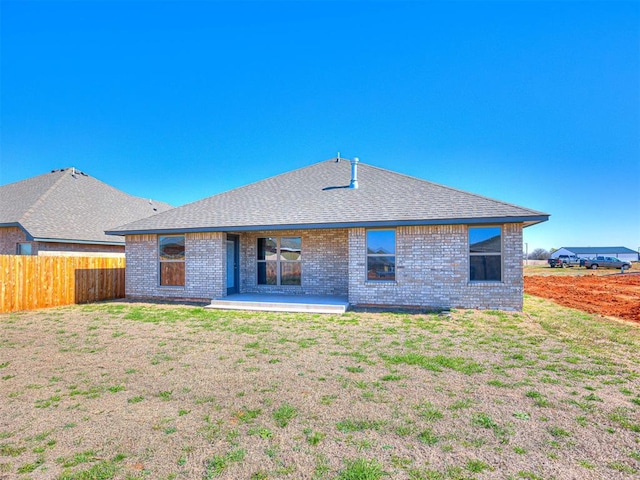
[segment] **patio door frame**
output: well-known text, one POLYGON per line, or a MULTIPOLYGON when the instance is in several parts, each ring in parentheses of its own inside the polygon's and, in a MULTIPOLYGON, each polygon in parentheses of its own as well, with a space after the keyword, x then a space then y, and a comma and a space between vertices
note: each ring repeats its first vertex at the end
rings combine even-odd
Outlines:
POLYGON ((232 234, 226 234, 226 252, 227 264, 226 275, 227 295, 239 293, 239 236, 232 234), (230 259, 229 256, 229 247, 233 248, 233 264, 231 269, 228 264, 230 259), (230 283, 230 275, 234 276, 230 283), (232 284, 232 286, 228 285, 232 284))

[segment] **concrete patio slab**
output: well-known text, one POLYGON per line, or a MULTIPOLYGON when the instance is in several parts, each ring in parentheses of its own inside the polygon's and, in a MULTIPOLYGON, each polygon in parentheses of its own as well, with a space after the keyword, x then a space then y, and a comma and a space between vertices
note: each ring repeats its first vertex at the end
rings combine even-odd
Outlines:
POLYGON ((211 304, 204 308, 236 310, 268 311, 285 312, 323 313, 330 314, 344 314, 349 306, 349 303, 346 297, 333 296, 279 295, 246 293, 244 294, 234 294, 221 298, 212 300, 211 304))

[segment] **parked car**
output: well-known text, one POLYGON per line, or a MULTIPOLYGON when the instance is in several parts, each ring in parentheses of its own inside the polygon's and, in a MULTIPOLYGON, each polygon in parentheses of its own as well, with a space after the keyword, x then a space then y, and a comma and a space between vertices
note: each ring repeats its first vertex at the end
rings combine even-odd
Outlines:
POLYGON ((621 269, 625 270, 631 268, 630 262, 623 261, 615 257, 598 256, 590 259, 585 259, 581 261, 581 266, 588 268, 594 269, 601 268, 614 268, 621 269))
POLYGON ((551 268, 558 267, 565 268, 571 266, 579 266, 581 259, 574 255, 560 255, 556 258, 549 258, 548 263, 551 268))

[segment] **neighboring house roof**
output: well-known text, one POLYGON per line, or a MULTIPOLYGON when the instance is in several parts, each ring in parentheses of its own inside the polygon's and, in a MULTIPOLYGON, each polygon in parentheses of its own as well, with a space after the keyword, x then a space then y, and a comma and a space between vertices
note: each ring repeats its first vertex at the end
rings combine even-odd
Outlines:
POLYGON ((0 187, 0 227, 17 226, 26 231, 29 240, 80 243, 123 244, 123 238, 106 235, 104 230, 171 209, 171 205, 129 195, 90 176, 73 168, 53 170, 49 173, 0 187))
POLYGON ((575 255, 598 254, 606 255, 627 254, 637 254, 638 252, 633 250, 626 247, 561 247, 575 254, 575 255))
POLYGON ((244 231, 261 229, 318 228, 435 224, 520 222, 532 224, 548 220, 547 214, 469 193, 361 163, 357 166, 359 189, 349 189, 351 166, 348 160, 331 159, 206 198, 178 208, 110 230, 114 234, 163 233, 198 231, 244 231))

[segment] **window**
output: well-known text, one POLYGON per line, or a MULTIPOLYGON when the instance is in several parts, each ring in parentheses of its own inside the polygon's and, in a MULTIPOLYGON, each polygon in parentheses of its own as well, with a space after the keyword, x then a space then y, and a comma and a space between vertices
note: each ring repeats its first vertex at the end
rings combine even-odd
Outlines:
POLYGON ((160 236, 159 241, 160 286, 185 286, 185 236, 160 236))
POLYGON ((372 281, 395 281, 396 250, 395 239, 395 230, 367 230, 367 280, 372 281))
POLYGON ((32 245, 31 243, 18 243, 17 246, 17 254, 20 255, 31 255, 33 254, 32 245))
POLYGON ((301 285, 301 237, 266 237, 268 238, 257 238, 257 248, 258 252, 257 259, 258 285, 301 285))
POLYGON ((469 227, 469 234, 470 276, 470 281, 501 281, 502 263, 502 248, 501 227, 469 227))

